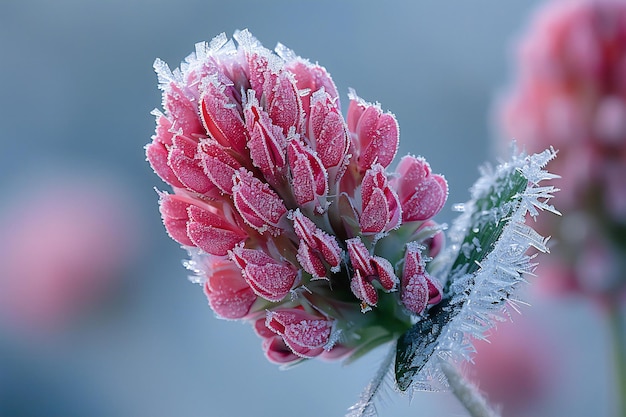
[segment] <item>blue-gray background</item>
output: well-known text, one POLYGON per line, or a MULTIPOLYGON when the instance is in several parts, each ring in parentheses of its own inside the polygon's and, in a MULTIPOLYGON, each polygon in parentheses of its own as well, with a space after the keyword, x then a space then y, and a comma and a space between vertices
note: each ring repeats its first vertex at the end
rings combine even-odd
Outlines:
MULTIPOLYGON (((134 195, 143 233, 142 248, 119 294, 110 304, 44 346, 26 348, 6 340, 0 351, 0 415, 7 416, 339 416, 354 401, 376 369, 380 355, 375 353, 351 366, 312 362, 283 373, 264 359, 259 341, 248 326, 215 319, 200 288, 188 282, 180 261, 186 254, 165 235, 159 216, 153 186, 165 188, 144 160, 143 148, 154 131, 154 119, 149 112, 161 103, 152 64, 157 56, 175 68, 199 40, 209 40, 218 33, 246 27, 269 48, 282 41, 300 55, 325 66, 333 76, 345 104, 349 86, 367 101, 378 101, 397 116, 401 129, 401 155, 408 152, 426 156, 435 172, 445 173, 450 185, 450 199, 439 220, 452 220, 451 203, 463 201, 482 161, 493 159, 489 113, 494 99, 510 79, 511 59, 510 47, 537 2, 525 0, 417 1, 318 1, 74 0, 0 0, 0 189, 11 190, 17 180, 43 168, 81 169, 88 167, 111 173, 124 182, 134 195)), ((607 367, 603 330, 590 310, 571 305, 549 308, 540 303, 536 309, 524 309, 529 316, 543 314, 540 325, 563 340, 559 357, 567 359, 562 384, 536 415, 608 415, 607 372, 596 372, 607 367)), ((464 415, 454 398, 442 393, 421 393, 410 401, 391 396, 380 416, 464 415)), ((11 200, 11 192, 5 192, 0 201, 11 200)))

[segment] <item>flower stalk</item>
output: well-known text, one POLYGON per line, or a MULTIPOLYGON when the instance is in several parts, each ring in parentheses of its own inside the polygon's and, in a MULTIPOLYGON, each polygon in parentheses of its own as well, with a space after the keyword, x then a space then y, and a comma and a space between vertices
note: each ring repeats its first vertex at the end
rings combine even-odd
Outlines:
POLYGON ((480 392, 477 386, 465 379, 455 365, 443 360, 440 365, 452 392, 469 413, 471 417, 500 417, 500 414, 489 405, 486 398, 480 392))

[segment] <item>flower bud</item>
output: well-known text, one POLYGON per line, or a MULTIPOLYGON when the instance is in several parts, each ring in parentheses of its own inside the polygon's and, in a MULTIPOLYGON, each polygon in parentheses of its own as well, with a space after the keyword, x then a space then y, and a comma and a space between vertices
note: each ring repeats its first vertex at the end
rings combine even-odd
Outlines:
POLYGON ((195 246, 187 234, 187 224, 189 220, 188 207, 192 204, 188 199, 176 194, 172 195, 167 193, 160 193, 159 204, 159 208, 165 228, 171 238, 182 245, 189 246, 195 246))
POLYGON ((281 56, 288 61, 285 68, 295 76, 296 84, 297 89, 301 92, 301 98, 303 110, 308 119, 311 112, 312 105, 311 101, 314 94, 322 89, 329 95, 332 100, 337 102, 339 108, 338 93, 335 85, 325 68, 316 64, 312 64, 306 60, 295 56, 293 52, 289 50, 282 45, 278 45, 277 50, 281 56))
POLYGON ((162 180, 174 187, 181 188, 185 188, 171 168, 168 163, 169 152, 167 146, 154 138, 152 143, 148 144, 145 148, 146 154, 146 158, 154 171, 162 180))
POLYGON ((233 181, 233 177, 236 171, 241 168, 241 164, 230 154, 228 148, 223 147, 213 139, 204 139, 198 145, 198 156, 200 159, 200 164, 209 180, 219 188, 221 192, 228 194, 232 194, 233 181))
POLYGON ((388 183, 384 169, 380 164, 375 164, 372 168, 367 170, 363 179, 361 187, 361 192, 362 210, 360 218, 360 226, 363 234, 375 234, 389 231, 401 225, 401 207, 396 194, 391 188, 388 183))
POLYGON ((176 194, 172 195, 165 193, 161 193, 160 204, 160 209, 165 227, 172 238, 183 245, 190 246, 196 246, 212 255, 223 256, 237 244, 244 241, 247 237, 246 232, 232 219, 232 214, 223 211, 229 208, 209 206, 201 207, 197 205, 198 201, 186 196, 176 194))
POLYGON ((276 78, 270 78, 274 85, 266 85, 266 97, 268 113, 274 124, 282 129, 283 134, 287 135, 292 128, 295 132, 300 133, 302 129, 303 119, 303 113, 301 100, 299 96, 293 75, 286 71, 281 71, 276 78))
POLYGON ((405 307, 412 312, 418 314, 422 313, 428 304, 436 304, 442 299, 442 289, 440 283, 429 275, 425 268, 425 262, 421 255, 422 246, 412 242, 407 244, 404 261, 403 276, 401 282, 401 298, 405 307))
POLYGON ((324 90, 319 90, 311 95, 310 115, 307 134, 312 146, 316 151, 325 168, 329 170, 334 169, 331 175, 330 182, 335 182, 339 180, 343 170, 350 143, 346 126, 338 106, 338 101, 324 90))
POLYGON ((174 145, 169 149, 168 164, 176 176, 185 187, 190 190, 202 194, 206 194, 215 189, 215 185, 211 182, 200 165, 199 160, 195 158, 197 147, 197 142, 183 136, 175 136, 172 140, 174 145))
POLYGON ((294 284, 298 274, 297 270, 287 261, 278 261, 274 259, 261 250, 253 249, 245 249, 241 244, 233 248, 229 253, 230 257, 239 267, 242 270, 243 276, 256 294, 270 301, 281 301, 289 292, 294 284))
POLYGON ((442 209, 446 201, 448 190, 446 181, 441 175, 432 174, 428 163, 422 158, 418 158, 408 155, 402 158, 396 169, 396 177, 392 180, 392 184, 396 190, 402 207, 402 216, 404 221, 420 221, 430 219, 442 209))
POLYGON ((266 327, 266 317, 255 320, 253 326, 256 334, 263 339, 262 348, 268 360, 273 363, 282 365, 296 362, 303 359, 294 353, 285 343, 282 337, 266 327))
POLYGON ((279 183, 283 174, 286 163, 286 152, 287 142, 284 134, 282 130, 279 126, 274 125, 272 120, 265 110, 262 109, 250 90, 248 102, 244 111, 246 126, 251 135, 248 144, 250 151, 250 156, 255 167, 259 168, 267 181, 274 185, 279 183))
POLYGON ((390 113, 383 113, 379 105, 374 105, 366 102, 360 98, 352 91, 350 95, 350 102, 347 119, 349 131, 354 134, 355 141, 354 143, 358 157, 356 162, 360 172, 364 172, 375 163, 379 163, 385 168, 389 166, 397 152, 399 139, 399 128, 395 117, 390 113))
POLYGON ((326 194, 328 190, 327 173, 322 163, 317 155, 312 149, 305 145, 298 138, 293 138, 289 141, 288 150, 288 157, 292 175, 292 188, 298 205, 305 207, 311 205, 314 211, 318 213, 323 213, 326 209, 326 194))
POLYGON ((395 289, 398 279, 391 264, 387 259, 377 256, 371 256, 368 250, 359 238, 354 238, 346 241, 350 260, 354 271, 354 274, 351 280, 351 289, 355 296, 365 303, 363 310, 366 311, 368 306, 375 306, 378 300, 377 291, 372 283, 376 280, 387 293, 395 289))
POLYGON ((233 199, 234 203, 239 213, 246 222, 261 233, 268 231, 275 236, 280 234, 283 221, 287 211, 281 198, 265 183, 254 177, 252 173, 244 169, 246 168, 241 168, 234 174, 233 199))
POLYGON ((266 327, 282 337, 286 345, 298 356, 309 358, 317 356, 324 351, 324 346, 328 343, 332 328, 332 321, 322 316, 314 315, 297 308, 268 310, 266 321, 266 327))
POLYGON ((290 216, 294 223, 294 230, 296 234, 300 239, 300 245, 298 253, 298 259, 301 263, 304 269, 316 278, 322 278, 326 277, 326 267, 320 262, 323 260, 330 266, 333 273, 339 271, 343 253, 335 237, 328 234, 316 226, 310 219, 305 216, 297 208, 290 216), (309 266, 312 270, 308 270, 305 264, 309 266), (303 260, 299 259, 303 256, 303 260))
POLYGON ((197 206, 191 205, 187 209, 189 216, 189 221, 187 225, 187 233, 189 237, 196 246, 210 254, 220 256, 224 256, 239 243, 243 242, 248 236, 244 230, 231 219, 227 218, 223 210, 227 209, 228 205, 221 210, 214 207, 201 208, 197 206))
POLYGON ((241 271, 234 262, 221 258, 214 258, 212 263, 208 266, 206 275, 207 279, 204 286, 204 290, 211 307, 219 317, 227 319, 238 319, 245 318, 248 314, 252 305, 258 298, 242 276, 241 271))
POLYGON ((241 109, 241 104, 236 102, 229 91, 232 87, 224 85, 220 85, 217 80, 213 80, 207 83, 206 88, 201 100, 201 117, 206 130, 214 140, 224 147, 230 147, 238 153, 242 155, 246 155, 246 145, 248 141, 248 135, 242 118, 241 109))
POLYGON ((165 90, 163 94, 163 105, 167 115, 172 122, 172 126, 170 130, 178 135, 186 136, 190 138, 200 136, 204 136, 205 132, 199 117, 197 107, 183 92, 179 86, 172 82, 165 90))
POLYGON ((271 51, 263 47, 257 39, 247 30, 243 30, 235 33, 234 38, 239 43, 243 56, 246 68, 246 73, 251 88, 254 92, 257 99, 261 100, 265 91, 264 88, 269 78, 276 77, 278 68, 280 67, 280 59, 271 53, 271 51))

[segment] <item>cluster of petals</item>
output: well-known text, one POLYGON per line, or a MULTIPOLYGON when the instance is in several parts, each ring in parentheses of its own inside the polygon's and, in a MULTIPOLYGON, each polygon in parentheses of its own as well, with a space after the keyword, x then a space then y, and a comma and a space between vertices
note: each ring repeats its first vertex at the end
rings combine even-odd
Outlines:
POLYGON ((222 34, 209 43, 197 43, 196 50, 174 72, 160 60, 154 62, 163 94, 162 110, 155 110, 156 128, 152 141, 146 147, 146 156, 154 171, 172 188, 172 193, 160 192, 160 212, 168 234, 195 256, 194 269, 201 277, 209 303, 219 318, 249 320, 262 340, 266 356, 273 362, 285 364, 309 357, 342 358, 366 342, 366 326, 385 325, 368 319, 360 323, 346 317, 362 317, 378 305, 381 297, 393 297, 394 303, 407 307, 389 309, 390 319, 411 323, 411 318, 439 300, 441 284, 430 278, 424 258, 435 256, 443 244, 441 229, 431 218, 441 210, 447 198, 447 183, 442 176, 432 173, 425 159, 411 156, 404 157, 394 173, 389 170, 398 149, 399 130, 396 118, 376 104, 366 102, 350 90, 347 117, 342 116, 338 91, 324 67, 313 64, 279 44, 274 52, 265 48, 246 30, 235 33, 235 42, 222 34), (426 293, 426 301, 418 306, 415 301, 426 293))
POLYGON ((563 255, 564 263, 557 269, 552 259, 540 268, 550 266, 551 272, 570 282, 566 286, 592 292, 612 292, 619 286, 624 287, 623 271, 609 271, 596 284, 591 284, 588 274, 579 254, 592 247, 601 252, 600 257, 619 265, 619 251, 611 236, 616 229, 623 230, 626 218, 626 2, 610 0, 577 0, 568 2, 553 1, 539 8, 519 47, 517 79, 508 93, 502 97, 499 107, 499 121, 503 137, 507 141, 513 138, 530 153, 551 145, 558 149, 559 155, 551 164, 551 170, 564 178, 554 204, 565 214, 561 219, 552 218, 539 224, 539 231, 545 235, 551 235, 560 242, 554 253, 563 255))

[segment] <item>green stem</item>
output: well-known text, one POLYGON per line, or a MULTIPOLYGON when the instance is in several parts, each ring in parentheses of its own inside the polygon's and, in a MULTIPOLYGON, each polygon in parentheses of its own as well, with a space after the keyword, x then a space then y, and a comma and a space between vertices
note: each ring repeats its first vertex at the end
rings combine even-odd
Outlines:
POLYGON ((472 417, 498 417, 501 415, 490 407, 485 397, 479 391, 477 387, 465 379, 454 365, 448 362, 441 360, 441 367, 448 381, 453 393, 461 403, 465 407, 472 417))
POLYGON ((608 312, 610 324, 615 364, 615 373, 617 393, 616 402, 616 416, 626 417, 626 320, 621 312, 619 300, 611 300, 611 304, 608 312))

